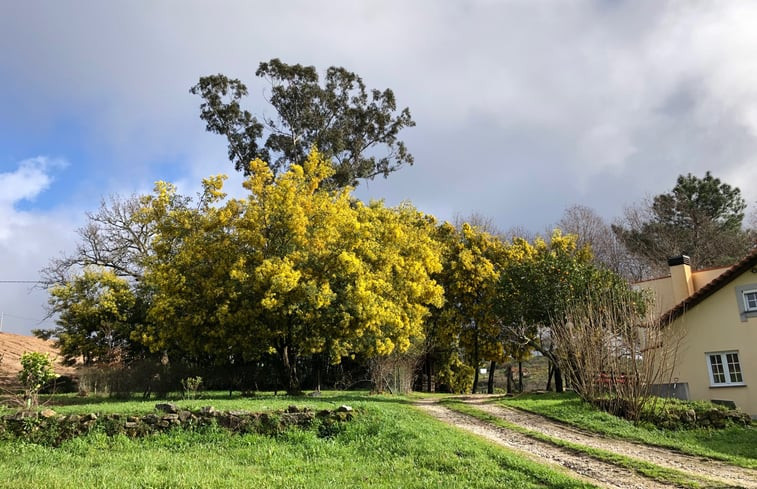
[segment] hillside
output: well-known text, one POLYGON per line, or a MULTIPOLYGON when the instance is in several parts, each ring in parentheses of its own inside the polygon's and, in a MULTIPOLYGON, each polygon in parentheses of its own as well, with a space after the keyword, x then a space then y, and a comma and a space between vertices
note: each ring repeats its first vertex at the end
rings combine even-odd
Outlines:
POLYGON ((62 358, 54 346, 52 341, 47 341, 31 336, 26 336, 0 332, 0 356, 2 356, 2 361, 0 361, 0 387, 6 388, 17 385, 16 376, 21 369, 20 358, 23 353, 33 351, 37 352, 48 353, 55 361, 55 371, 59 374, 70 374, 74 372, 74 368, 65 366, 61 362, 62 358))

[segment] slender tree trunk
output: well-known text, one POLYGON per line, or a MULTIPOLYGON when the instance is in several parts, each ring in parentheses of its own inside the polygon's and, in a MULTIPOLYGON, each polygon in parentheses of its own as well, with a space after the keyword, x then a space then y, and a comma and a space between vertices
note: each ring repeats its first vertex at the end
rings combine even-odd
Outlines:
POLYGON ((426 362, 427 392, 431 393, 433 389, 432 386, 432 378, 433 374, 432 367, 432 361, 431 354, 427 352, 426 355, 426 362))
POLYGON ((493 394, 494 392, 494 376, 496 367, 496 363, 495 361, 491 361, 488 381, 487 388, 487 393, 489 394, 493 394))
POLYGON ((506 376, 507 384, 506 391, 507 389, 507 394, 512 394, 513 390, 513 386, 512 369, 512 364, 507 364, 506 369, 506 376))
POLYGON ((560 393, 564 392, 563 379, 561 371, 554 354, 553 346, 550 346, 549 350, 543 353, 548 359, 553 368, 555 383, 555 392, 560 393))
POLYGON ((321 364, 322 356, 320 355, 314 355, 313 359, 315 364, 316 372, 316 386, 315 390, 320 393, 321 387, 321 364))
POLYGON ((479 354, 478 333, 477 329, 474 329, 475 334, 474 339, 474 357, 473 361, 474 371, 474 378, 472 390, 472 394, 476 394, 479 380, 479 362, 480 364, 479 354))
POLYGON ((554 368, 551 362, 549 362, 548 365, 548 378, 546 386, 546 391, 551 391, 552 384, 552 380, 554 373, 554 368))
POLYGON ((297 358, 295 353, 291 351, 288 345, 283 347, 281 356, 283 365, 285 369, 287 377, 287 394, 300 394, 300 389, 297 368, 297 358))
POLYGON ((522 362, 518 360, 518 389, 521 394, 523 391, 523 377, 522 362))

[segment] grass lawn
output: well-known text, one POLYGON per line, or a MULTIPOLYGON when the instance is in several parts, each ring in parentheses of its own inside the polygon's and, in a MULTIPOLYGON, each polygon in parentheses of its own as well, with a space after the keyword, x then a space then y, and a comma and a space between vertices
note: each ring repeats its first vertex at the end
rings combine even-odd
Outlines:
POLYGON ((732 464, 748 468, 757 468, 757 430, 754 425, 746 428, 735 427, 719 430, 713 429, 663 430, 647 425, 637 425, 599 410, 585 403, 572 393, 556 394, 528 394, 501 400, 501 404, 534 412, 581 428, 608 436, 620 438, 676 449, 681 452, 723 460, 732 464))
MULTIPOLYGON (((57 448, 18 442, 0 441, 0 487, 27 488, 194 488, 209 487, 315 488, 330 487, 411 488, 488 488, 492 487, 525 488, 568 488, 591 487, 552 470, 525 460, 520 456, 449 427, 412 408, 406 398, 334 393, 318 398, 298 398, 266 396, 250 399, 218 398, 176 402, 183 407, 197 407, 211 404, 218 409, 241 409, 255 411, 284 408, 292 404, 319 409, 349 404, 358 411, 357 417, 327 438, 319 437, 317 430, 293 430, 274 438, 260 435, 233 435, 219 428, 207 428, 195 432, 179 431, 133 440, 122 436, 111 438, 99 433, 67 441, 57 448)), ((156 402, 115 402, 108 400, 93 403, 89 398, 86 404, 53 407, 60 413, 109 412, 134 413, 152 411, 156 402)))

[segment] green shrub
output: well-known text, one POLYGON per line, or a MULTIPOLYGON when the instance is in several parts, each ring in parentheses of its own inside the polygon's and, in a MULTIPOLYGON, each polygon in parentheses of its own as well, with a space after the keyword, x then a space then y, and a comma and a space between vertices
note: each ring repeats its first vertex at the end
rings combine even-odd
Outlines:
POLYGON ((203 382, 203 378, 200 376, 196 376, 192 377, 187 377, 182 379, 181 383, 183 391, 184 397, 187 399, 196 399, 199 389, 203 382))
POLYGON ((446 386, 449 391, 453 393, 462 393, 469 392, 472 387, 475 370, 474 368, 465 364, 456 357, 445 368, 437 372, 439 383, 446 386))
POLYGON ((649 403, 641 415, 641 421, 649 423, 660 428, 673 430, 699 427, 721 429, 735 424, 747 427, 751 421, 749 415, 738 410, 704 401, 685 401, 674 399, 664 399, 657 402, 649 403))
POLYGON ((38 408, 38 398, 39 392, 45 385, 56 377, 49 355, 37 352, 27 352, 22 355, 20 360, 22 368, 18 375, 19 380, 24 388, 24 395, 25 407, 28 411, 38 408))

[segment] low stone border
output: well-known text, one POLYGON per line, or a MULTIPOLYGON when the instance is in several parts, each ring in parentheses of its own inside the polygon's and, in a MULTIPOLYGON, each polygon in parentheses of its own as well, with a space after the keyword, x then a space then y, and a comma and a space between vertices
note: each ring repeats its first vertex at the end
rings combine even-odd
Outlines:
POLYGON ((349 406, 344 405, 334 410, 324 410, 316 411, 291 405, 284 411, 263 412, 235 411, 220 411, 208 405, 197 410, 182 409, 171 403, 156 404, 157 413, 143 415, 101 414, 94 413, 84 414, 61 415, 50 409, 31 414, 21 412, 0 417, 0 439, 14 438, 32 442, 58 445, 65 440, 99 430, 111 436, 121 434, 134 438, 175 429, 193 430, 202 427, 216 425, 235 433, 252 433, 275 435, 291 427, 309 428, 317 421, 319 425, 319 435, 328 436, 340 430, 340 424, 354 418, 354 410, 349 406))

